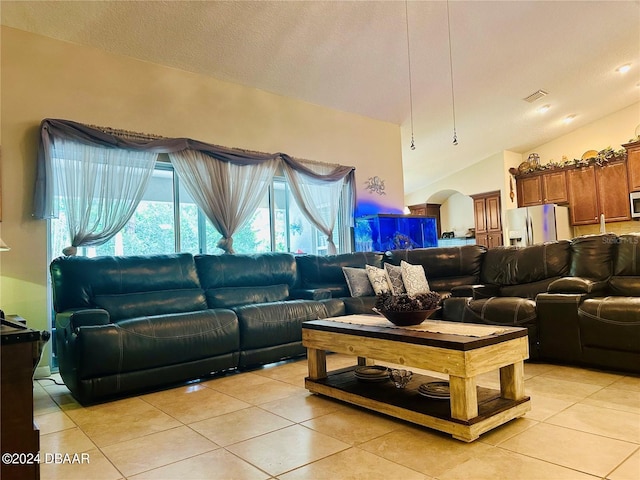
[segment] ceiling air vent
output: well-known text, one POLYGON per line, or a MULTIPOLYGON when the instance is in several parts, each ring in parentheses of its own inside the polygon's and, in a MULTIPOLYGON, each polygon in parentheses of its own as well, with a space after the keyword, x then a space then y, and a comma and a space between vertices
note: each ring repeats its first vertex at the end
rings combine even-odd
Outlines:
POLYGON ((523 100, 532 103, 537 100, 549 94, 545 91, 543 90, 537 90, 537 91, 524 98, 523 100))

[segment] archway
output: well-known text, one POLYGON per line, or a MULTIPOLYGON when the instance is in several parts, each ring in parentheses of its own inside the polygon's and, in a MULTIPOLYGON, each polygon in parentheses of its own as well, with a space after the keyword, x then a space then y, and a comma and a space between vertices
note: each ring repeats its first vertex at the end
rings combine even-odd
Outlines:
POLYGON ((452 236, 456 241, 453 242, 446 238, 446 244, 471 243, 471 238, 475 237, 475 222, 473 208, 473 200, 471 197, 453 189, 446 189, 433 193, 427 200, 428 204, 440 204, 440 220, 442 236, 447 237, 452 236))

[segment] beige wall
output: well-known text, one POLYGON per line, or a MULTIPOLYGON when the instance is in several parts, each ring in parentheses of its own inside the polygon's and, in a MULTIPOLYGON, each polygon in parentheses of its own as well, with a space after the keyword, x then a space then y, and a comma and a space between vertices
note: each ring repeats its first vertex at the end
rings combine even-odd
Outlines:
POLYGON ((407 205, 430 202, 430 197, 437 196, 438 192, 452 190, 468 195, 497 190, 503 190, 504 186, 504 178, 503 174, 504 162, 504 154, 501 152, 478 162, 463 170, 457 171, 446 177, 426 186, 420 190, 409 195, 407 195, 406 200, 407 205))
MULTIPOLYGON (((508 183, 508 179, 505 174, 513 163, 517 166, 521 156, 512 152, 504 151, 482 160, 463 170, 454 173, 425 187, 419 191, 407 196, 406 201, 408 205, 427 202, 433 202, 432 198, 438 198, 440 192, 458 192, 467 196, 480 193, 499 190, 501 194, 501 200, 504 226, 504 210, 510 206, 508 183)), ((471 216, 473 226, 473 203, 458 203, 455 211, 449 206, 446 213, 450 219, 459 218, 466 219, 471 216)))
POLYGON ((457 237, 464 236, 470 228, 475 228, 475 224, 473 210, 473 201, 470 196, 459 193, 454 193, 445 201, 441 205, 440 211, 442 231, 453 231, 457 237))
POLYGON ((227 146, 270 152, 280 151, 301 158, 355 166, 359 199, 382 212, 402 212, 404 203, 399 126, 318 106, 196 74, 110 54, 99 50, 54 40, 3 26, 1 39, 2 85, 1 113, 3 218, 1 232, 3 240, 13 248, 1 256, 0 304, 6 312, 22 314, 35 329, 48 329, 47 251, 46 222, 31 218, 39 122, 45 118, 58 118, 173 137, 187 137, 227 146), (385 182, 385 195, 372 195, 364 189, 366 179, 379 175, 385 182))
POLYGON ((611 147, 616 150, 620 149, 622 144, 628 143, 635 135, 635 129, 640 123, 640 101, 624 109, 602 118, 542 145, 538 146, 523 154, 522 158, 526 159, 533 152, 540 154, 540 163, 546 163, 551 161, 562 162, 565 155, 569 160, 580 159, 583 153, 589 150, 595 150, 599 151, 607 147, 611 147))

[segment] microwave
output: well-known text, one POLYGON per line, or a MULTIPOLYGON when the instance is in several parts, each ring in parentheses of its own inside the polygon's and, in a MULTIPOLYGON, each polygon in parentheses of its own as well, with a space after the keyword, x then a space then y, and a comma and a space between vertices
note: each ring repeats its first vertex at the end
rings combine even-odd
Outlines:
POLYGON ((630 195, 631 214, 632 218, 640 218, 640 192, 631 192, 630 195))

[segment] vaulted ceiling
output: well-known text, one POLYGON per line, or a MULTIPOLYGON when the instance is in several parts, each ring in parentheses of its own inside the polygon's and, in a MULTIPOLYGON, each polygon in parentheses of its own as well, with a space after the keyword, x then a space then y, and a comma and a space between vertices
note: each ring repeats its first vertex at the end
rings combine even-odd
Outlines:
POLYGON ((405 193, 410 193, 424 185, 503 150, 523 152, 640 100, 640 2, 634 1, 450 1, 323 1, 2 1, 0 14, 3 25, 253 87, 317 104, 401 125, 405 193), (549 95, 532 103, 522 100, 540 88, 549 95), (453 97, 459 145, 453 146, 453 97), (615 68, 631 62, 631 69, 625 76, 616 72, 615 68), (412 112, 416 149, 410 150, 412 112), (568 114, 576 117, 569 126, 560 121, 568 114), (538 106, 551 105, 546 115, 537 112, 538 106), (450 51, 447 6, 450 19, 450 51))

